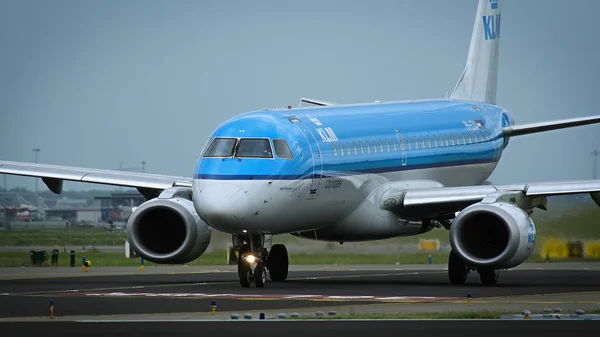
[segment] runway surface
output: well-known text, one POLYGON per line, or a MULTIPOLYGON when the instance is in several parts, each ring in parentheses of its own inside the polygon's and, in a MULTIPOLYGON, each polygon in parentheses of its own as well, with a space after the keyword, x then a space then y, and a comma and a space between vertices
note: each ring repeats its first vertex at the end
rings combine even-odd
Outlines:
POLYGON ((583 309, 587 310, 600 308, 600 268, 596 263, 570 267, 551 264, 502 272, 499 285, 493 286, 482 286, 476 273, 470 274, 466 285, 454 286, 448 284, 446 271, 440 266, 405 268, 379 267, 383 270, 352 267, 320 268, 316 271, 304 270, 290 271, 290 278, 284 283, 268 282, 265 288, 241 288, 234 268, 207 268, 183 272, 129 271, 136 274, 97 276, 93 273, 102 273, 101 268, 79 273, 82 277, 52 277, 53 268, 34 268, 45 277, 18 279, 14 276, 0 281, 0 319, 48 319, 50 299, 54 300, 57 319, 108 318, 133 319, 197 319, 201 318, 228 319, 231 313, 251 313, 256 320, 262 311, 270 318, 276 318, 278 313, 298 312, 302 315, 313 315, 318 309, 326 313, 332 309, 338 315, 350 312, 401 312, 502 310, 509 309, 519 312, 524 309, 561 307, 565 310, 583 309), (217 315, 211 315, 211 303, 214 299, 217 304, 217 315), (470 306, 466 305, 466 295, 471 293, 474 303, 470 306))
POLYGON ((38 336, 50 334, 54 336, 134 336, 196 336, 208 334, 212 336, 241 336, 249 334, 263 336, 279 336, 283 334, 288 337, 297 336, 375 336, 379 337, 394 336, 415 336, 424 337, 433 336, 488 335, 493 331, 492 336, 578 336, 598 336, 599 321, 555 321, 549 322, 531 321, 410 321, 263 321, 237 322, 235 323, 218 321, 208 322, 149 322, 141 324, 135 323, 95 323, 53 322, 33 324, 21 323, 5 323, 0 326, 0 336, 38 336))

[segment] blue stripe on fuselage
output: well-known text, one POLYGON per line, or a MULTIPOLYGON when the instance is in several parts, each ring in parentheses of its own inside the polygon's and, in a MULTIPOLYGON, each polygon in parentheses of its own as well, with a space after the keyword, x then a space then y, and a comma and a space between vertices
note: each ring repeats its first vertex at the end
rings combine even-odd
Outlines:
POLYGON ((295 155, 295 160, 243 158, 239 160, 232 158, 202 158, 198 163, 195 179, 249 180, 274 179, 310 179, 314 176, 333 176, 372 173, 377 173, 493 162, 498 160, 505 145, 502 135, 502 121, 506 119, 506 112, 498 107, 458 101, 440 100, 308 108, 270 111, 259 111, 242 114, 221 125, 210 137, 262 137, 286 139, 295 155), (482 143, 452 146, 441 146, 428 148, 427 136, 455 133, 460 135, 472 127, 482 129, 490 139, 482 143), (406 162, 404 166, 396 129, 406 145, 406 137, 410 138, 412 150, 406 149, 406 162), (414 149, 414 136, 421 143, 421 135, 426 140, 426 148, 414 149), (365 141, 369 141, 371 149, 369 154, 364 147, 365 141), (301 122, 291 123, 288 117, 297 117, 301 122), (322 159, 322 168, 319 164, 319 156, 311 156, 319 152, 322 159), (340 154, 339 145, 344 145, 344 157, 340 154), (373 152, 373 140, 378 148, 377 153, 373 152), (337 146, 338 156, 334 154, 333 143, 337 146), (363 145, 364 154, 359 150, 360 141, 363 145), (348 145, 351 151, 350 155, 346 154, 348 145), (394 151, 392 142, 396 142, 396 151, 394 151), (386 150, 389 142, 391 151, 386 150), (358 154, 353 150, 356 144, 358 154), (381 143, 385 149, 381 153, 381 143), (317 165, 313 166, 313 158, 317 165), (301 133, 300 127, 305 128, 301 133))

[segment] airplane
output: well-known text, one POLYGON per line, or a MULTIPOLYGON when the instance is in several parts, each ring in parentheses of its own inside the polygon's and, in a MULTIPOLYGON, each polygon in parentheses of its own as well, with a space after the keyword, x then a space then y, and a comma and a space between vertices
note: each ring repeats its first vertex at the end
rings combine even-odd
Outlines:
POLYGON ((479 0, 466 65, 451 95, 447 98, 355 104, 342 104, 307 98, 301 100, 312 105, 242 113, 222 123, 209 136, 200 153, 193 177, 184 177, 17 162, 0 161, 0 173, 41 178, 50 190, 59 195, 65 180, 136 188, 145 198, 145 202, 134 210, 127 223, 128 241, 135 252, 148 261, 164 264, 182 264, 199 258, 207 249, 214 229, 231 234, 233 247, 239 249, 238 274, 241 287, 265 287, 268 272, 271 282, 283 282, 288 278, 289 258, 285 245, 271 243, 274 235, 288 234, 307 239, 343 243, 415 236, 443 227, 448 230, 451 248, 448 261, 449 284, 464 284, 470 272, 477 271, 482 285, 497 285, 500 271, 520 265, 531 255, 536 243, 536 228, 530 216, 535 209, 547 210, 547 196, 588 193, 600 207, 600 180, 578 180, 505 185, 494 185, 486 182, 497 166, 511 138, 554 130, 599 123, 600 115, 521 125, 517 125, 510 112, 496 104, 501 14, 501 0, 479 0))

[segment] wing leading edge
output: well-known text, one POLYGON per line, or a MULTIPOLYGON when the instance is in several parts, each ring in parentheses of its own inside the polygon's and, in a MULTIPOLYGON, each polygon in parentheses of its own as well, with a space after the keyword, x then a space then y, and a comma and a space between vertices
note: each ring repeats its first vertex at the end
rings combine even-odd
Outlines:
POLYGON ((503 128, 503 133, 505 137, 511 137, 542 132, 586 125, 600 123, 600 115, 577 118, 543 122, 528 124, 511 126, 503 128))
POLYGON ((513 202, 524 208, 546 208, 544 197, 571 194, 582 194, 589 193, 596 204, 600 207, 600 180, 575 180, 573 181, 543 182, 538 183, 507 185, 488 185, 457 187, 437 187, 389 191, 392 193, 385 193, 380 199, 380 207, 391 211, 395 213, 415 217, 434 213, 438 216, 459 211, 472 204, 484 201, 488 198, 502 199, 502 196, 507 196, 509 202, 513 202))
POLYGON ((58 194, 62 192, 62 181, 72 181, 137 188, 146 198, 157 195, 164 190, 171 187, 192 187, 192 179, 188 177, 183 177, 111 170, 96 169, 53 165, 19 162, 0 161, 0 174, 4 174, 35 177, 41 178, 51 191, 58 194))

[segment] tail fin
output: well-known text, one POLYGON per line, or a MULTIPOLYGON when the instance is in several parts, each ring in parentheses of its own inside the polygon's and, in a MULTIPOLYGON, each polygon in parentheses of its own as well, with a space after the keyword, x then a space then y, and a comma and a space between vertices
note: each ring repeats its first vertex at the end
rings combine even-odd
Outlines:
POLYGON ((501 0, 479 0, 479 2, 467 60, 466 66, 458 82, 451 95, 450 99, 458 99, 484 102, 492 104, 496 104, 496 95, 500 33, 501 11, 501 0))

